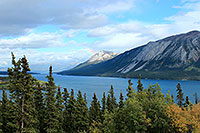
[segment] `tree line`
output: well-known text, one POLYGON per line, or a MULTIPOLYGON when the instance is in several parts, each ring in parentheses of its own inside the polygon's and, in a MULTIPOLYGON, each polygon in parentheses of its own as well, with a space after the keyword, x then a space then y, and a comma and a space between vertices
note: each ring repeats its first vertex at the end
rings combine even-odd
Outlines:
POLYGON ((44 87, 29 73, 31 71, 27 60, 25 56, 17 61, 12 52, 12 67, 8 69, 9 77, 9 83, 8 87, 9 91, 9 99, 4 89, 3 91, 3 95, 0 106, 0 131, 4 133, 135 133, 133 132, 148 133, 189 132, 200 132, 200 106, 197 94, 195 94, 195 103, 193 104, 190 102, 188 97, 184 98, 180 82, 177 86, 177 94, 176 98, 168 92, 165 96, 161 91, 159 84, 151 85, 145 89, 141 81, 141 77, 140 75, 137 84, 137 90, 133 89, 133 83, 129 79, 128 84, 126 97, 120 92, 120 96, 118 104, 114 92, 114 88, 112 84, 107 96, 104 91, 101 101, 97 99, 95 92, 89 107, 87 105, 86 94, 79 91, 76 97, 72 88, 69 93, 66 87, 62 93, 60 87, 55 85, 54 79, 52 75, 52 65, 49 69, 49 74, 45 77, 49 80, 44 87))

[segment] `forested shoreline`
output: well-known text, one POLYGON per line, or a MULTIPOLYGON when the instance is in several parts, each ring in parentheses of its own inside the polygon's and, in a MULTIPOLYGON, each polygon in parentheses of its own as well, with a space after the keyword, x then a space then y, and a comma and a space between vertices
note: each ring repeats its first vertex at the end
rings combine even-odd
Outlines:
POLYGON ((3 89, 3 95, 0 106, 1 113, 0 116, 0 131, 6 133, 11 133, 15 132, 20 133, 126 133, 141 132, 152 133, 185 132, 200 132, 200 104, 196 93, 194 105, 190 102, 188 97, 183 94, 180 83, 177 84, 177 96, 170 95, 170 92, 165 96, 161 91, 159 84, 151 85, 147 88, 143 88, 140 75, 137 83, 137 87, 136 91, 133 89, 131 80, 128 81, 127 93, 125 94, 120 93, 119 103, 115 102, 117 101, 114 94, 114 89, 112 85, 106 97, 105 91, 102 95, 102 99, 98 99, 95 92, 89 107, 87 106, 86 93, 82 94, 79 90, 77 96, 74 95, 73 89, 69 90, 65 87, 63 92, 61 92, 61 87, 57 87, 54 82, 54 79, 52 75, 52 66, 50 66, 48 75, 47 76, 48 81, 44 87, 29 73, 31 71, 27 60, 25 56, 17 61, 12 52, 12 61, 13 67, 8 69, 9 79, 8 87, 9 93, 9 98, 3 89))

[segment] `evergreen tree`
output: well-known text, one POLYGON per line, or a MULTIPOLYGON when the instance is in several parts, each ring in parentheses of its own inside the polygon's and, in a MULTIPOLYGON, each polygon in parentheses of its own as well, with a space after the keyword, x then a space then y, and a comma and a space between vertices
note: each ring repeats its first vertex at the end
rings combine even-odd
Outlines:
POLYGON ((103 92, 103 96, 101 102, 102 102, 101 115, 102 116, 101 120, 102 124, 105 118, 104 117, 106 109, 106 97, 105 92, 103 92))
POLYGON ((124 100, 122 92, 121 91, 120 95, 119 108, 120 109, 122 109, 124 105, 124 101, 122 100, 124 100))
POLYGON ((110 107, 112 112, 117 108, 116 97, 115 99, 114 93, 114 89, 112 85, 111 84, 111 88, 109 92, 111 99, 111 107, 110 107))
POLYGON ((100 122, 101 122, 101 117, 100 104, 97 98, 95 92, 93 98, 93 99, 90 106, 89 113, 90 122, 92 123, 93 121, 100 122))
POLYGON ((183 105, 184 97, 183 99, 183 94, 180 83, 178 83, 177 88, 177 90, 176 90, 178 94, 177 95, 177 103, 179 106, 180 107, 184 106, 183 105))
POLYGON ((187 95, 186 97, 184 106, 186 107, 190 105, 191 104, 189 100, 189 97, 187 95))
POLYGON ((45 131, 44 127, 45 128, 44 122, 45 116, 44 118, 45 114, 45 109, 44 98, 42 90, 43 90, 39 83, 38 83, 36 87, 35 88, 35 92, 34 99, 36 108, 37 112, 36 110, 36 115, 38 122, 37 124, 38 130, 40 133, 44 133, 45 131))
MULTIPOLYGON (((0 111, 0 132, 4 132, 2 130, 2 124, 3 126, 2 121, 2 112, 0 111)), ((0 109, 1 111, 1 105, 2 105, 0 101, 0 109)))
POLYGON ((101 101, 102 103, 102 112, 104 115, 106 108, 106 97, 105 92, 103 92, 103 96, 101 101))
POLYGON ((110 95, 108 93, 106 104, 106 108, 109 113, 112 112, 112 108, 110 95))
POLYGON ((87 106, 87 100, 86 93, 84 93, 84 100, 87 106))
POLYGON ((45 111, 46 116, 45 123, 46 123, 46 127, 45 129, 47 133, 51 133, 58 132, 57 130, 59 126, 58 115, 57 116, 56 100, 55 95, 56 91, 56 87, 54 81, 54 79, 52 75, 52 66, 50 66, 49 71, 49 75, 47 75, 48 83, 46 84, 47 88, 46 93, 46 113, 45 111))
POLYGON ((64 87, 63 98, 65 108, 67 108, 68 104, 69 94, 66 87, 65 89, 64 87))
POLYGON ((174 103, 174 98, 173 94, 171 95, 172 103, 174 103))
POLYGON ((8 68, 9 82, 9 83, 8 87, 10 95, 10 99, 12 100, 11 103, 13 102, 13 108, 11 109, 16 110, 14 111, 16 112, 11 115, 15 115, 16 123, 14 123, 12 124, 16 126, 13 128, 16 128, 16 132, 20 132, 20 126, 22 121, 21 120, 21 104, 20 100, 22 93, 22 84, 20 80, 22 78, 21 73, 21 62, 20 58, 16 63, 15 58, 15 57, 13 53, 11 53, 12 57, 12 63, 13 67, 12 68, 8 68))
POLYGON ((22 74, 23 92, 21 101, 22 107, 22 122, 24 122, 24 125, 21 125, 21 132, 33 132, 31 133, 37 132, 37 131, 36 122, 37 124, 36 110, 34 100, 34 87, 36 84, 36 79, 33 78, 31 74, 27 73, 32 70, 30 70, 28 62, 25 56, 21 59, 22 74))
POLYGON ((167 95, 166 93, 166 98, 167 104, 171 105, 172 103, 173 105, 173 100, 170 94, 170 91, 168 91, 167 95))
POLYGON ((199 99, 198 98, 197 93, 194 94, 195 100, 195 104, 198 104, 199 103, 199 99))
POLYGON ((140 73, 138 81, 137 84, 138 82, 137 89, 138 93, 139 92, 143 91, 143 87, 144 88, 142 83, 141 82, 141 75, 140 73))
POLYGON ((85 101, 80 90, 78 92, 76 106, 76 131, 79 132, 87 132, 89 129, 89 120, 88 109, 85 101))
POLYGON ((63 122, 63 128, 64 132, 67 132, 68 130, 69 125, 67 124, 69 123, 68 120, 69 122, 68 117, 68 106, 69 94, 67 90, 67 88, 64 88, 63 96, 64 104, 63 119, 64 119, 63 122))
POLYGON ((37 120, 35 116, 36 116, 36 113, 34 101, 34 96, 33 98, 34 92, 33 87, 35 86, 36 80, 27 72, 31 71, 29 67, 28 62, 25 56, 21 59, 19 59, 17 63, 15 60, 15 57, 13 53, 11 53, 12 55, 12 63, 14 67, 8 69, 9 77, 9 87, 8 87, 10 91, 10 99, 14 101, 15 106, 15 112, 17 121, 16 124, 17 132, 35 132, 37 131, 36 124, 37 120))
POLYGON ((128 80, 128 88, 126 89, 127 91, 127 96, 129 99, 132 95, 133 89, 132 88, 133 82, 132 84, 131 80, 128 80))
POLYGON ((2 131, 6 133, 11 132, 9 125, 8 126, 9 120, 9 114, 10 116, 9 111, 9 106, 8 108, 9 104, 8 106, 9 102, 7 96, 7 92, 6 94, 5 90, 3 90, 3 94, 1 108, 1 118, 2 126, 1 127, 2 131))
POLYGON ((63 116, 63 111, 64 107, 63 102, 64 102, 60 88, 59 86, 58 89, 56 97, 56 101, 57 99, 56 103, 56 107, 58 112, 57 111, 58 118, 59 124, 58 122, 58 127, 57 132, 62 133, 63 131, 63 119, 64 121, 63 116))
POLYGON ((76 121, 75 120, 76 116, 75 118, 76 112, 76 99, 74 97, 74 92, 72 88, 71 90, 71 94, 68 102, 67 111, 68 116, 67 119, 68 119, 67 126, 67 132, 71 132, 70 133, 75 131, 76 127, 75 128, 76 121))

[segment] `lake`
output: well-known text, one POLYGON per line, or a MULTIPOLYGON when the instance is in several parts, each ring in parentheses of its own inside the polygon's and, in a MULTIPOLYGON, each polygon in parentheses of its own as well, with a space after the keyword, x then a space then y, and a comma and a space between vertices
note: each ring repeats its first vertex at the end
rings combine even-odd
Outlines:
MULTIPOLYGON (((56 85, 62 86, 61 87, 63 91, 63 88, 67 88, 69 92, 70 92, 73 88, 76 96, 79 89, 83 94, 86 93, 88 102, 89 103, 91 102, 93 94, 96 93, 97 97, 101 100, 103 92, 106 92, 106 96, 107 95, 110 88, 111 84, 113 85, 116 98, 119 99, 120 92, 122 92, 125 97, 126 93, 126 89, 128 86, 128 80, 130 79, 121 78, 109 77, 105 77, 85 76, 76 76, 60 75, 54 74, 53 76, 55 80, 56 85)), ((177 85, 179 81, 183 90, 184 96, 189 96, 190 101, 194 103, 194 93, 197 92, 199 97, 200 95, 200 81, 188 81, 168 80, 158 80, 146 79, 142 79, 142 82, 144 86, 144 88, 148 88, 149 85, 152 85, 158 83, 162 89, 162 93, 166 94, 169 90, 171 92, 170 93, 174 95, 175 99, 177 94, 176 91, 176 85, 177 85)), ((46 76, 45 74, 33 74, 33 76, 39 80, 47 81, 46 76)), ((131 79, 133 83, 133 88, 136 89, 138 79, 131 79)), ((2 91, 1 93, 0 95, 2 95, 2 91)))

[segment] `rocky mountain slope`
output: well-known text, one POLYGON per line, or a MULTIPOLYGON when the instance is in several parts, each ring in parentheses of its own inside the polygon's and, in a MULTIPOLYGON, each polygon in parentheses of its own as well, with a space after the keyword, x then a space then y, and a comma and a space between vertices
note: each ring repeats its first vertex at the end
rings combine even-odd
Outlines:
POLYGON ((143 78, 164 79, 173 79, 200 80, 200 31, 192 31, 187 33, 172 36, 156 41, 147 43, 147 44, 133 49, 125 52, 109 60, 98 63, 85 66, 78 69, 71 70, 60 72, 60 74, 75 75, 84 75, 107 76, 128 77, 135 78, 141 73, 143 78))

